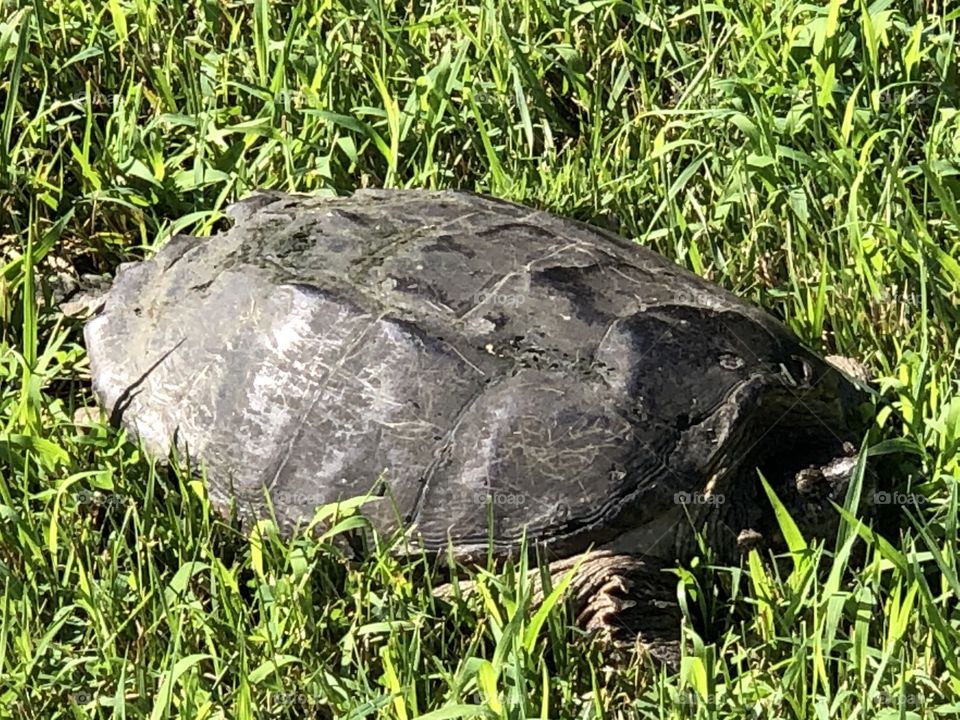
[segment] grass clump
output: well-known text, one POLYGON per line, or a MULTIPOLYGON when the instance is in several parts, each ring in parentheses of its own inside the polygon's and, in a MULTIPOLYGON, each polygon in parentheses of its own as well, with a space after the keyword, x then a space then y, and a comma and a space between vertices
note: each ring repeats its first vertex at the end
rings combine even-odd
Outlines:
POLYGON ((719 3, 410 2, 53 0, 3 3, 0 27, 0 716, 24 718, 539 717, 919 718, 960 713, 957 514, 960 434, 960 278, 958 10, 935 2, 719 3), (194 476, 159 466, 101 421, 77 422, 75 410, 92 405, 79 326, 58 312, 55 301, 76 276, 111 272, 120 262, 144 257, 176 232, 213 232, 227 203, 257 187, 336 194, 364 186, 463 187, 533 204, 616 230, 768 308, 815 348, 860 357, 874 370, 886 401, 875 430, 912 459, 902 476, 904 535, 884 538, 850 520, 848 538, 859 537, 859 562, 849 542, 799 553, 779 572, 754 560, 737 569, 703 566, 678 578, 689 650, 677 675, 654 671, 640 658, 612 670, 600 647, 586 642, 560 605, 532 630, 523 567, 483 577, 487 592, 449 606, 433 599, 420 562, 401 563, 385 551, 353 564, 332 543, 254 532, 238 536, 213 515, 194 476), (830 555, 826 577, 814 571, 818 555, 830 555))

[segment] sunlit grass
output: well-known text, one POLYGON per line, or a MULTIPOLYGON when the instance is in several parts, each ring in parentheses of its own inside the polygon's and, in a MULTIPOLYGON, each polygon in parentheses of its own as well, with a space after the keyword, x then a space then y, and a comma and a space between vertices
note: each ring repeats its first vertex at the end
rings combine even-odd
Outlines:
POLYGON ((385 3, 110 0, 104 3, 52 0, 44 3, 4 2, 0 24, 0 715, 21 718, 540 717, 917 718, 960 714, 957 514, 960 430, 960 136, 957 9, 937 3, 798 2, 668 5, 650 2, 385 3), (687 650, 679 674, 669 675, 637 659, 617 666, 576 629, 561 604, 544 617, 531 612, 527 567, 482 576, 485 591, 449 605, 433 597, 423 559, 404 563, 384 550, 356 565, 333 543, 234 531, 211 513, 198 480, 156 464, 102 422, 75 421, 75 410, 93 405, 79 327, 54 306, 65 282, 139 258, 177 232, 212 233, 226 203, 257 187, 340 194, 361 186, 462 187, 525 202, 616 230, 769 309, 816 349, 859 357, 871 367, 886 401, 873 436, 894 440, 910 460, 902 478, 904 536, 880 537, 851 519, 841 543, 796 554, 777 567, 753 557, 740 568, 713 568, 706 559, 677 576, 687 650))

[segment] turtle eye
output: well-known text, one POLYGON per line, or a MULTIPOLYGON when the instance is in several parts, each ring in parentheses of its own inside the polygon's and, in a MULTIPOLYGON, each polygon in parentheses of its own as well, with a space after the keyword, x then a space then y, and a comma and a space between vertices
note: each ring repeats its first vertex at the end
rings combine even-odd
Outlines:
POLYGON ((813 367, 806 359, 794 357, 793 359, 799 363, 799 367, 795 364, 792 368, 782 363, 780 365, 780 375, 786 384, 792 387, 810 387, 813 383, 813 367))
POLYGON ((798 383, 788 367, 784 364, 780 362, 779 369, 779 374, 786 385, 793 387, 797 387, 798 383))

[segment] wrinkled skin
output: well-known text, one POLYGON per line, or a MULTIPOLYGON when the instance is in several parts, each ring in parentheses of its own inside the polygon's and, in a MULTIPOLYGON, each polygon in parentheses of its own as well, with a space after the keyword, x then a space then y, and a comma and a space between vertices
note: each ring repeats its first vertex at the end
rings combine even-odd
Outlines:
POLYGON ((564 558, 604 544, 619 553, 670 560, 689 557, 699 529, 722 551, 735 549, 739 537, 770 539, 776 526, 755 472, 759 466, 784 502, 820 533, 831 500, 842 500, 845 483, 818 484, 812 470, 848 454, 860 431, 851 422, 860 398, 853 385, 764 312, 644 248, 594 228, 525 207, 461 192, 360 191, 350 198, 309 198, 272 193, 255 195, 232 207, 233 229, 210 238, 176 237, 147 262, 123 266, 85 329, 95 390, 115 421, 133 430, 154 454, 166 457, 172 445, 206 464, 211 498, 223 509, 234 500, 244 517, 265 516, 265 489, 284 528, 309 520, 316 506, 371 492, 378 497, 364 509, 379 529, 408 528, 430 551, 452 546, 463 559, 486 551, 490 539, 506 555, 516 548, 524 532, 552 557, 564 558))

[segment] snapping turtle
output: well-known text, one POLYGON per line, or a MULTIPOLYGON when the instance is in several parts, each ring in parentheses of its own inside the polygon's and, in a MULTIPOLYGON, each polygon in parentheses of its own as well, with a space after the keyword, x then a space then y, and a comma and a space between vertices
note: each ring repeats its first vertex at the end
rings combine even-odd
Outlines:
POLYGON ((362 190, 343 198, 258 193, 228 208, 234 227, 210 238, 176 236, 149 261, 123 265, 84 329, 94 387, 103 406, 158 456, 176 448, 205 463, 213 504, 256 518, 267 513, 266 493, 281 527, 308 520, 317 506, 372 492, 364 512, 381 532, 404 528, 429 551, 452 550, 466 560, 493 548, 508 556, 525 535, 562 569, 591 548, 574 588, 588 622, 608 623, 633 608, 632 627, 653 644, 672 623, 671 590, 654 572, 661 563, 690 558, 699 532, 720 552, 776 541, 777 525, 756 471, 761 470, 804 531, 824 536, 837 526, 829 501, 842 501, 851 470, 860 392, 845 376, 809 350, 771 316, 648 250, 599 229, 511 203, 463 192, 362 190))

